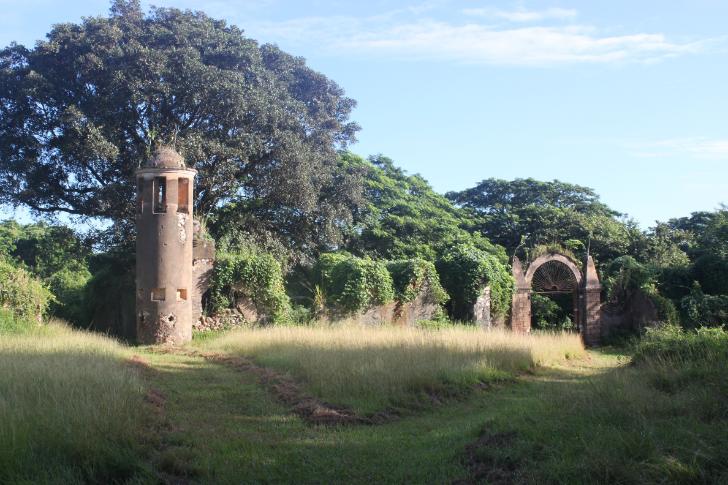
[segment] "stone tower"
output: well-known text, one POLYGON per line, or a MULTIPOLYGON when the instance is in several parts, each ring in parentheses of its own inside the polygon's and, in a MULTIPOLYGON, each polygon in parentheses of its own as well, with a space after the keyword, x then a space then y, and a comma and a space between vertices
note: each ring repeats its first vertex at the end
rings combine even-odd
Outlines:
POLYGON ((192 312, 193 206, 193 184, 196 171, 185 167, 183 158, 170 148, 160 148, 150 162, 136 172, 137 190, 136 226, 137 230, 136 255, 136 315, 137 341, 142 344, 179 344, 192 340, 192 312))

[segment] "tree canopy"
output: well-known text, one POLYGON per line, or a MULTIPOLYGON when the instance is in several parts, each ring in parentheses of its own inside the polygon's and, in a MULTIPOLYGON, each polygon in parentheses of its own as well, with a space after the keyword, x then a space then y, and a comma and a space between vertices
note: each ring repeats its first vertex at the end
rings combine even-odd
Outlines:
POLYGON ((478 234, 470 233, 467 229, 476 222, 467 212, 455 206, 443 196, 435 192, 426 180, 419 175, 408 175, 389 158, 381 155, 370 157, 368 161, 351 153, 342 153, 342 163, 347 170, 363 170, 364 183, 363 202, 354 212, 353 226, 347 238, 345 248, 355 254, 387 259, 405 259, 418 257, 433 261, 448 248, 458 243, 469 243, 487 252, 495 254, 505 261, 505 252, 478 234))
POLYGON ((532 248, 543 244, 571 242, 585 248, 589 245, 592 253, 598 261, 606 261, 630 252, 641 236, 641 232, 633 221, 626 220, 618 213, 599 200, 599 196, 590 188, 558 181, 543 182, 529 178, 510 181, 490 178, 465 191, 447 193, 447 197, 456 204, 471 211, 476 219, 472 229, 480 232, 494 243, 504 245, 511 255, 520 245, 532 248))
POLYGON ((280 216, 311 220, 340 214, 343 204, 334 190, 326 199, 319 195, 334 184, 338 151, 354 139, 358 126, 348 119, 355 104, 336 83, 307 67, 303 59, 291 56, 272 45, 260 45, 237 28, 198 12, 156 8, 144 15, 138 0, 114 0, 110 16, 85 18, 80 24, 59 24, 33 48, 12 44, 0 51, 0 203, 25 205, 38 214, 63 212, 81 216, 104 217, 120 222, 133 220, 134 171, 160 144, 171 145, 185 157, 188 165, 198 170, 195 210, 203 216, 224 202, 236 198, 247 202, 239 208, 276 207, 280 216))

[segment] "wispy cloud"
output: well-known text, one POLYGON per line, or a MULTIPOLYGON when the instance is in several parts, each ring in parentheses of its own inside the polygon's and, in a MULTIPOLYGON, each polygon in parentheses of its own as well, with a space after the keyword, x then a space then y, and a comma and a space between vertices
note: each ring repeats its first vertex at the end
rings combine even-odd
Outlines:
POLYGON ((728 138, 686 137, 681 137, 638 143, 631 143, 627 145, 628 150, 635 156, 643 158, 651 158, 680 157, 688 159, 700 159, 705 160, 728 161, 728 138))
POLYGON ((505 10, 487 7, 485 8, 472 8, 461 10, 465 15, 477 17, 495 18, 502 19, 512 22, 532 22, 553 19, 562 20, 575 18, 577 15, 577 11, 573 9, 555 8, 549 8, 542 10, 530 10, 523 8, 512 10, 505 10))
MULTIPOLYGON (((700 51, 705 46, 705 41, 681 42, 669 39, 663 33, 631 33, 620 35, 606 35, 596 27, 585 25, 565 25, 493 26, 470 19, 462 23, 438 21, 427 18, 402 18, 401 14, 393 15, 384 14, 376 17, 362 18, 344 16, 328 17, 310 17, 256 26, 255 33, 278 42, 305 44, 328 51, 331 55, 372 55, 410 60, 427 59, 499 65, 545 66, 580 63, 655 62, 663 59, 700 51)), ((532 15, 560 14, 567 15, 561 9, 549 9, 532 15)))

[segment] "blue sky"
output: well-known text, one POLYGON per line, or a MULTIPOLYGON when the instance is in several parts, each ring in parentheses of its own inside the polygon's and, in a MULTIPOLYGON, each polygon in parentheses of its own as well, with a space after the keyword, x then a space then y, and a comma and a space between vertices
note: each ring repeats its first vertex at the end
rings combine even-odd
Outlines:
MULTIPOLYGON (((187 0, 157 0, 142 3, 200 10, 238 25, 258 41, 275 43, 288 52, 305 57, 310 65, 339 83, 359 104, 352 117, 363 127, 353 151, 362 155, 384 153, 409 172, 422 174, 439 192, 464 189, 487 177, 557 179, 593 187, 610 206, 637 219, 643 227, 698 210, 711 210, 728 201, 728 24, 728 1, 708 0, 576 2, 570 1, 401 1, 187 0)), ((108 13, 108 0, 0 0, 0 46, 14 40, 27 45, 44 36, 52 24, 108 13)))

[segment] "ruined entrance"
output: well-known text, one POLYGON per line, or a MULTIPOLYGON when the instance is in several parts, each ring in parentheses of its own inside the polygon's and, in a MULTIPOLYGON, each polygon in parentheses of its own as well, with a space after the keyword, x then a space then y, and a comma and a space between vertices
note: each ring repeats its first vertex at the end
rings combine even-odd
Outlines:
POLYGON ((519 259, 514 256, 512 270, 516 285, 512 300, 511 323, 512 330, 526 333, 531 331, 531 302, 533 293, 544 294, 573 294, 573 321, 587 345, 598 345, 601 334, 600 321, 600 296, 601 288, 592 257, 588 256, 584 264, 584 271, 580 270, 572 260, 563 254, 553 253, 540 256, 528 265, 525 271, 519 259))

